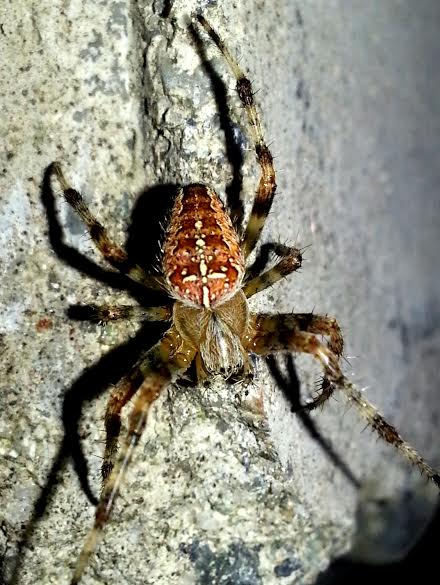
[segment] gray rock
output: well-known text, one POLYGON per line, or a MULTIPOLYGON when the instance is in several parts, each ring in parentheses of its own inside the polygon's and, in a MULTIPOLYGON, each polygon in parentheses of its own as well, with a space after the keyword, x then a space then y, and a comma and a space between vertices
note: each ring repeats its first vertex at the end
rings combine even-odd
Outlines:
MULTIPOLYGON (((63 397, 69 396, 63 417, 72 420, 71 408, 87 393, 80 430, 92 491, 97 494, 106 397, 118 371, 134 358, 139 326, 121 322, 102 327, 67 319, 66 307, 78 303, 133 302, 125 291, 116 291, 71 267, 58 256, 49 231, 50 205, 40 192, 44 169, 54 160, 61 160, 66 174, 116 240, 123 243, 136 222, 145 221, 145 245, 132 236, 127 244, 145 258, 154 259, 157 249, 154 216, 166 194, 157 185, 204 181, 223 194, 234 172, 228 161, 218 100, 214 98, 210 75, 186 27, 190 10, 200 7, 252 78, 266 134, 276 158, 279 190, 262 239, 307 244, 305 268, 252 301, 253 311, 315 311, 335 315, 342 325, 355 381, 369 388, 367 395, 431 463, 440 465, 437 436, 439 415, 438 384, 440 297, 437 256, 440 215, 438 203, 440 106, 435 97, 439 82, 438 7, 433 0, 415 8, 409 0, 355 4, 336 2, 184 2, 17 2, 0 7, 1 78, 0 297, 0 455, 0 548, 4 582, 8 582, 18 553, 21 567, 18 584, 67 583, 94 512, 70 463, 54 468, 64 435, 62 419, 63 397), (23 540, 24 531, 49 477, 52 481, 42 518, 23 540), (132 340, 125 351, 114 350, 127 339, 132 340), (159 16, 172 3, 170 17, 159 16)), ((262 362, 258 362, 253 384, 230 386, 217 379, 205 389, 175 385, 157 402, 102 541, 82 582, 138 584, 240 584, 311 583, 332 558, 349 548, 357 503, 356 489, 294 415, 262 362)), ((374 482, 374 497, 398 501, 402 490, 416 490, 423 523, 436 495, 392 448, 377 441, 340 396, 311 418, 358 480, 374 482)), ((243 184, 247 210, 259 176, 242 109, 226 64, 202 33, 202 44, 214 71, 227 85, 232 137, 244 151, 243 184)), ((56 205, 67 245, 103 266, 80 222, 59 196, 56 205)), ((297 361, 305 395, 311 390, 320 370, 301 356, 297 361)), ((141 340, 159 337, 159 328, 141 333, 141 340)))

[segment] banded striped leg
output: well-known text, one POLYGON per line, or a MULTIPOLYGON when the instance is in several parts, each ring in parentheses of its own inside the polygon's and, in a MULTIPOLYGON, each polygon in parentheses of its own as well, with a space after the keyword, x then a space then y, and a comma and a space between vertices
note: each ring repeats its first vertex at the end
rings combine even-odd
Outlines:
POLYGON ((145 428, 150 406, 167 386, 187 369, 195 355, 195 350, 188 347, 182 346, 181 339, 172 328, 157 345, 152 348, 133 370, 129 378, 123 380, 118 393, 112 396, 111 403, 113 422, 116 421, 116 414, 128 400, 131 396, 135 396, 134 406, 129 418, 129 430, 113 468, 104 481, 99 503, 96 509, 94 525, 89 533, 82 550, 70 585, 77 585, 80 580, 95 549, 104 527, 108 520, 121 487, 122 480, 129 465, 134 451, 145 428))
POLYGON ((125 251, 109 239, 106 229, 97 221, 88 208, 79 192, 72 188, 66 180, 64 176, 59 162, 53 162, 49 168, 49 174, 55 175, 63 192, 64 197, 85 224, 93 241, 107 262, 115 268, 133 280, 142 284, 149 288, 159 290, 163 288, 160 282, 160 277, 147 274, 139 265, 131 263, 125 251))
MULTIPOLYGON (((295 322, 299 327, 303 331, 328 337, 327 345, 333 354, 340 358, 342 355, 344 345, 341 330, 336 320, 330 317, 318 315, 311 313, 305 313, 301 314, 294 314, 295 322)), ((318 394, 313 400, 303 405, 303 409, 309 411, 313 410, 323 405, 332 395, 335 389, 334 385, 331 381, 331 376, 324 375, 321 382, 318 394)))
POLYGON ((320 362, 324 369, 326 377, 332 385, 337 387, 344 393, 348 400, 356 406, 360 415, 378 434, 382 439, 394 446, 401 452, 410 463, 415 465, 440 488, 440 473, 429 465, 410 444, 403 440, 396 430, 365 397, 343 374, 339 365, 339 356, 331 350, 330 346, 321 342, 315 334, 301 330, 301 321, 304 321, 304 315, 263 315, 256 315, 255 328, 256 333, 249 347, 260 356, 278 352, 296 352, 309 353, 320 362))
POLYGON ((264 139, 259 115, 255 106, 251 82, 246 76, 226 46, 205 18, 201 15, 197 15, 198 21, 204 28, 223 55, 237 80, 236 88, 240 99, 245 109, 250 127, 258 162, 261 169, 261 175, 249 221, 245 233, 242 245, 243 252, 245 257, 249 256, 258 240, 271 207, 276 188, 275 170, 273 164, 273 157, 264 139))
POLYGON ((172 315, 172 311, 171 307, 165 306, 161 306, 148 308, 144 308, 139 306, 123 305, 110 305, 100 306, 92 305, 71 305, 68 312, 70 318, 81 320, 94 321, 100 323, 105 323, 111 321, 123 320, 144 321, 167 321, 171 319, 172 315))
POLYGON ((265 244, 261 247, 260 254, 260 262, 255 263, 266 265, 270 252, 274 252, 280 259, 273 267, 259 275, 253 275, 258 271, 258 266, 252 266, 246 277, 250 279, 243 285, 243 291, 247 298, 266 289, 284 277, 297 270, 302 266, 302 255, 300 250, 294 247, 290 247, 280 244, 265 244))
POLYGON ((135 366, 130 375, 126 376, 119 381, 115 387, 109 400, 106 408, 105 419, 106 441, 103 462, 101 468, 101 472, 103 483, 103 489, 113 469, 118 450, 118 443, 121 427, 121 412, 123 408, 131 399, 142 383, 142 375, 138 366, 135 366))

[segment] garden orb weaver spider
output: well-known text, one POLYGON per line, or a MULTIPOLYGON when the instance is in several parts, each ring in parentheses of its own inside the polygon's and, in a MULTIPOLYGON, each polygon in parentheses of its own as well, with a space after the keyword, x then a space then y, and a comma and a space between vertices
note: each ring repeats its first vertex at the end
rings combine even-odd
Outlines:
POLYGON ((251 213, 243 237, 238 234, 215 191, 202 184, 187 185, 179 189, 170 218, 163 247, 162 274, 158 276, 145 273, 141 267, 131 263, 126 253, 110 240, 105 229, 91 214, 79 193, 71 187, 64 176, 59 163, 52 163, 49 170, 59 183, 65 198, 86 225, 93 240, 105 259, 126 276, 150 289, 165 289, 169 295, 169 303, 159 307, 150 308, 126 307, 102 307, 95 316, 102 321, 133 317, 142 314, 143 318, 170 322, 170 327, 159 342, 135 364, 131 371, 120 380, 112 392, 105 414, 106 440, 102 470, 103 485, 92 528, 86 540, 70 585, 79 583, 110 515, 126 470, 146 425, 150 406, 169 385, 187 371, 191 364, 195 364, 198 380, 202 381, 215 374, 244 376, 251 371, 250 354, 263 356, 279 352, 300 352, 310 354, 322 365, 324 375, 321 393, 305 407, 310 410, 324 403, 336 389, 340 389, 357 406, 362 417, 388 442, 396 446, 406 458, 440 487, 440 477, 376 410, 344 375, 339 364, 343 350, 343 340, 338 323, 332 318, 311 313, 287 314, 251 314, 247 299, 300 268, 302 261, 301 251, 297 248, 278 244, 272 247, 278 259, 276 264, 259 275, 246 269, 246 262, 257 244, 276 191, 276 182, 272 156, 265 142, 250 82, 218 35, 202 15, 197 20, 223 55, 236 79, 238 93, 247 117, 261 175, 251 213), (133 399, 127 435, 118 451, 122 409, 133 399))

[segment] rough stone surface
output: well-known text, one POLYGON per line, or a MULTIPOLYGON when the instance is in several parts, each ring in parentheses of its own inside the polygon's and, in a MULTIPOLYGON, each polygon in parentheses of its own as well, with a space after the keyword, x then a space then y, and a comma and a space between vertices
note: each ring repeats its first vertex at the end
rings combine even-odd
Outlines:
MULTIPOLYGON (((202 181, 223 193, 231 178, 220 114, 207 71, 186 27, 190 10, 201 8, 253 79, 265 129, 277 159, 279 192, 262 239, 308 244, 304 269, 253 301, 252 310, 329 312, 341 321, 356 380, 369 388, 368 395, 432 464, 440 465, 437 437, 440 411, 438 384, 440 297, 437 256, 440 216, 438 204, 440 115, 436 89, 440 84, 438 35, 439 11, 434 1, 414 6, 409 0, 349 4, 336 0, 295 1, 89 2, 15 2, 0 6, 1 85, 0 154, 0 411, 0 556, 4 583, 9 582, 19 543, 63 443, 63 396, 97 396, 84 402, 81 432, 93 492, 98 491, 106 391, 142 340, 156 340, 161 330, 120 323, 103 327, 67 319, 66 306, 77 303, 133 302, 125 291, 116 291, 67 265, 56 252, 76 261, 72 248, 101 264, 78 219, 58 197, 56 205, 68 249, 54 244, 53 215, 40 187, 44 170, 53 160, 60 160, 68 176, 115 239, 123 243, 129 232, 128 247, 146 261, 155 259, 158 218, 165 194, 157 185, 202 181), (130 338, 125 351, 114 349, 130 338), (172 3, 170 17, 160 15, 172 3)), ((172 387, 157 403, 103 541, 83 581, 87 584, 243 584, 311 583, 332 557, 348 548, 355 517, 356 491, 289 410, 263 363, 258 363, 251 387, 225 385, 217 379, 207 388, 172 387)), ((19 549, 18 584, 66 584, 94 512, 70 463, 60 467, 41 519, 19 549)), ((428 510, 435 491, 419 481, 394 450, 376 441, 340 397, 312 418, 374 498, 396 499, 399 490, 417 489, 419 509, 428 510)), ((219 55, 202 34, 207 58, 228 89, 232 136, 244 152, 243 190, 249 202, 259 175, 229 71, 219 55)), ((299 362, 305 392, 319 371, 303 358, 299 362)))

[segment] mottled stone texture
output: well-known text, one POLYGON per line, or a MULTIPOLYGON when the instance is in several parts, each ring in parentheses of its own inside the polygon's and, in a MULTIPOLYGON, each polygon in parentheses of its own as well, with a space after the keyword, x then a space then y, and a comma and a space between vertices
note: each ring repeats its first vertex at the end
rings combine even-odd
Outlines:
MULTIPOLYGON (((61 463, 51 475, 64 434, 84 398, 80 437, 89 464, 88 477, 94 493, 98 491, 106 393, 141 348, 159 337, 161 328, 114 324, 105 327, 67 319, 66 308, 75 303, 129 302, 128 293, 93 279, 89 264, 79 261, 73 249, 100 263, 77 218, 58 197, 56 202, 66 247, 60 245, 50 198, 40 190, 44 170, 52 160, 60 160, 68 176, 115 239, 123 243, 144 262, 156 262, 159 221, 169 202, 169 192, 158 185, 205 181, 222 194, 233 176, 240 183, 239 162, 243 154, 243 192, 248 203, 259 178, 243 115, 225 64, 203 34, 200 51, 186 28, 189 11, 200 7, 253 79, 268 141, 276 157, 279 191, 262 239, 307 244, 304 269, 252 301, 253 310, 329 312, 341 321, 355 379, 369 388, 368 395, 432 464, 440 466, 438 385, 440 298, 438 269, 440 104, 437 98, 440 83, 439 10, 435 1, 344 2, 340 0, 218 1, 13 1, 0 5, 0 139, 0 362, 0 490, 0 550, 4 582, 8 582, 20 539, 43 489, 50 494, 43 502, 44 517, 21 545, 19 584, 66 584, 93 513, 71 464, 61 463), (172 3, 169 19, 160 15, 172 3), (67 264, 81 266, 83 274, 67 264)), ((243 584, 311 583, 332 557, 348 547, 358 495, 288 407, 262 363, 257 364, 255 381, 249 388, 213 383, 209 388, 173 387, 156 406, 103 540, 83 584, 243 584)), ((311 418, 366 488, 369 498, 394 498, 400 489, 417 488, 419 506, 406 525, 415 533, 413 518, 422 518, 433 493, 391 448, 377 442, 340 397, 311 418)), ((304 393, 312 388, 319 371, 303 358, 299 362, 304 393)), ((406 535, 400 521, 386 532, 406 535)), ((77 444, 70 435, 64 443, 73 448, 77 444)))

